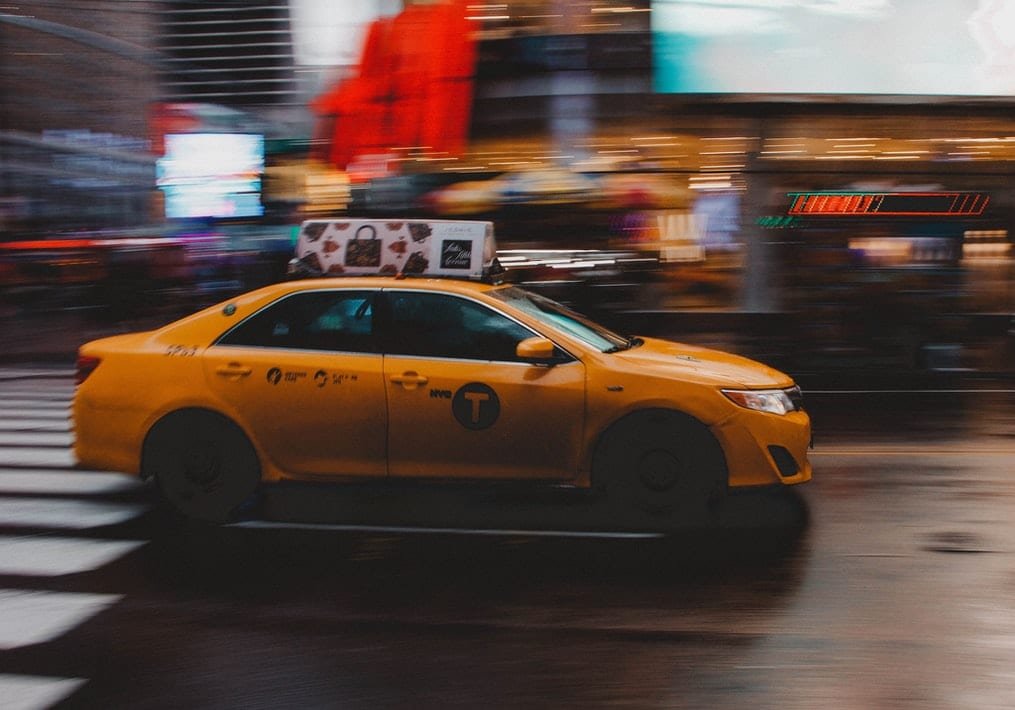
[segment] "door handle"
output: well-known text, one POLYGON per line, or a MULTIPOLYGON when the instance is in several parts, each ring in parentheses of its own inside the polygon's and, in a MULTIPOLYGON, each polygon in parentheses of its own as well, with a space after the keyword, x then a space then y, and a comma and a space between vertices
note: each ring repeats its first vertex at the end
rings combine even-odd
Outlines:
POLYGON ((215 371, 219 376, 235 379, 237 379, 248 376, 252 373, 252 368, 242 366, 238 363, 231 363, 227 365, 217 367, 215 371))
POLYGON ((409 390, 414 389, 418 386, 427 384, 428 378, 410 370, 400 375, 394 375, 390 377, 390 382, 397 384, 401 384, 404 388, 409 390))

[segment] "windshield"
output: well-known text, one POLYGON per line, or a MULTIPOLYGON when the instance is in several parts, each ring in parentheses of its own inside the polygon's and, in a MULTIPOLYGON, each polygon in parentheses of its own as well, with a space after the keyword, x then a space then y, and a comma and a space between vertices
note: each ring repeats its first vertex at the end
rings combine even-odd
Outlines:
POLYGON ((563 331, 602 352, 614 352, 636 346, 640 341, 619 335, 581 315, 552 300, 517 287, 512 286, 490 291, 489 295, 500 300, 537 319, 541 322, 563 331))

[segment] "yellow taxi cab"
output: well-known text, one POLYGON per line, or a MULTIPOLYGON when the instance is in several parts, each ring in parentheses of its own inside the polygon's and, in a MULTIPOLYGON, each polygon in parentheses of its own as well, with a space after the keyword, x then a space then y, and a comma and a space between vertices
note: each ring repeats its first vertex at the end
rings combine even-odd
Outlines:
POLYGON ((592 490, 623 507, 698 521, 732 489, 798 484, 810 480, 810 422, 793 379, 760 363, 727 353, 660 340, 619 335, 544 297, 481 277, 493 262, 492 234, 488 223, 349 220, 304 223, 300 240, 300 263, 319 273, 343 271, 343 278, 303 278, 261 288, 152 331, 103 338, 80 347, 73 413, 76 457, 81 468, 117 471, 153 480, 168 502, 187 516, 225 522, 263 486, 285 481, 336 483, 363 481, 515 481, 592 490), (395 275, 357 275, 358 271, 376 272, 393 259, 395 275), (458 268, 467 278, 450 278, 458 268))

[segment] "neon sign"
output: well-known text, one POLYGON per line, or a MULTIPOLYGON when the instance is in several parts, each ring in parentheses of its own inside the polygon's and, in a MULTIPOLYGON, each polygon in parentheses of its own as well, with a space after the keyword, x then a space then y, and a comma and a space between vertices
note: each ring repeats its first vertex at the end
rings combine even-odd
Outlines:
POLYGON ((906 216, 910 217, 925 216, 980 216, 989 202, 989 194, 973 192, 804 192, 789 194, 791 201, 787 214, 813 216, 906 216))

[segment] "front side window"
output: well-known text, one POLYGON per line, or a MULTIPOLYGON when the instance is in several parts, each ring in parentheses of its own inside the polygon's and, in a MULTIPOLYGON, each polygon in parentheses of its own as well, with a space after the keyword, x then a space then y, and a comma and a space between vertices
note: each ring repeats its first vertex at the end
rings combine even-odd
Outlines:
POLYGON ((373 309, 374 291, 340 291, 303 292, 289 295, 259 311, 223 335, 215 344, 238 346, 317 350, 344 352, 378 352, 375 342, 373 324, 373 309))
POLYGON ((440 357, 504 361, 518 361, 516 350, 518 343, 536 334, 527 328, 486 306, 460 297, 435 293, 386 291, 389 318, 386 351, 391 354, 430 357, 440 357))
POLYGON ((509 286, 487 292, 492 296, 547 324, 555 327, 582 341, 586 344, 603 352, 613 352, 634 346, 640 342, 622 336, 550 299, 514 286, 509 286))

